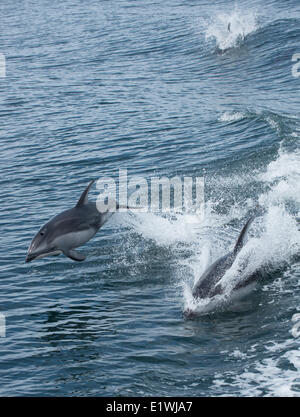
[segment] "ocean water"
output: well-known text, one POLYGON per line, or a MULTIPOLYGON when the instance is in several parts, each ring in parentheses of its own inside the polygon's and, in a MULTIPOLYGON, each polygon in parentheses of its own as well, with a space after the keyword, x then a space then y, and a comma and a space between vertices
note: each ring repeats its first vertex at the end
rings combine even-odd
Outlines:
MULTIPOLYGON (((0 338, 0 396, 300 396, 300 257, 300 115, 299 111, 300 79, 292 75, 292 55, 300 52, 300 4, 295 0, 208 1, 204 0, 117 0, 13 1, 1 0, 0 52, 6 57, 6 77, 0 77, 0 191, 0 312, 6 316, 6 336, 0 338), (88 258, 80 264, 61 256, 24 264, 27 250, 34 233, 53 215, 73 206, 90 180, 106 176, 117 177, 119 168, 128 169, 128 176, 199 176, 205 179, 205 215, 203 221, 184 213, 170 217, 157 213, 117 213, 82 249, 88 258), (232 248, 243 225, 258 203, 265 211, 255 222, 247 242, 234 264, 222 279, 225 294, 212 306, 210 300, 194 301, 191 296, 191 289, 207 265, 232 248), (243 278, 242 267, 246 263, 246 274, 261 268, 265 276, 252 291, 239 300, 228 300, 233 285, 243 278), (191 319, 185 316, 187 309, 196 313, 191 319)), ((91 199, 98 198, 95 186, 91 192, 91 199)))

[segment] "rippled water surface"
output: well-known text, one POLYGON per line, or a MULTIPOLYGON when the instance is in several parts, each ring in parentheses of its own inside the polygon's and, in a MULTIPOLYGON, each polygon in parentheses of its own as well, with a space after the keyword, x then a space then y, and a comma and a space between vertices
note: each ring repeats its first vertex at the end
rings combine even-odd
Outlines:
MULTIPOLYGON (((0 52, 6 56, 6 77, 0 78, 0 194, 0 310, 6 317, 6 337, 0 337, 0 395, 11 396, 117 396, 179 395, 194 396, 300 396, 299 306, 300 293, 299 232, 300 204, 300 79, 292 76, 292 55, 300 52, 300 8, 297 0, 207 1, 202 0, 128 1, 65 0, 13 2, 1 0, 0 52), (203 221, 186 214, 169 217, 156 213, 118 213, 81 249, 88 257, 79 264, 63 256, 42 259, 29 264, 24 263, 30 241, 41 225, 54 215, 73 206, 90 180, 106 176, 117 178, 119 168, 128 169, 128 176, 199 176, 205 179, 205 216, 203 221), (266 272, 264 279, 242 300, 224 305, 225 298, 207 313, 209 300, 194 302, 190 290, 208 264, 233 248, 239 232, 258 202, 265 212, 255 221, 248 240, 233 266, 223 277, 224 293, 229 293, 245 261, 249 272, 258 268, 266 272), (196 313, 191 319, 184 316, 186 310, 196 313)), ((91 199, 97 200, 96 187, 91 190, 91 199)))

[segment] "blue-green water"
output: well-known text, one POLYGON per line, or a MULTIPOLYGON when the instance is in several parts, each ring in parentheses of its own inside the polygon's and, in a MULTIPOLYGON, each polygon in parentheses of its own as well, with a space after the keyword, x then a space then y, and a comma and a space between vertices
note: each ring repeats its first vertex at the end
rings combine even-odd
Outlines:
MULTIPOLYGON (((0 394, 5 396, 34 395, 126 396, 155 395, 217 396, 228 395, 249 396, 300 395, 299 306, 300 290, 299 237, 300 183, 300 79, 292 76, 292 55, 300 52, 300 7, 296 0, 213 1, 193 0, 140 1, 52 0, 15 2, 2 0, 0 7, 1 18, 0 51, 6 58, 6 78, 0 78, 0 164, 1 170, 0 311, 6 316, 6 337, 0 337, 0 394), (28 264, 24 262, 29 243, 41 225, 54 215, 73 206, 90 179, 106 176, 117 177, 119 168, 127 168, 129 176, 203 176, 205 180, 205 217, 203 223, 188 215, 167 218, 157 213, 118 213, 81 249, 88 255, 86 261, 78 264, 65 257, 47 258, 28 264), (182 314, 187 307, 202 311, 203 304, 194 305, 189 292, 206 265, 231 249, 242 226, 258 201, 266 212, 254 229, 243 253, 251 258, 251 265, 268 269, 268 277, 242 301, 189 320, 182 314)), ((226 279, 229 286, 238 275, 233 268, 226 279)), ((94 187, 90 198, 97 199, 97 192, 94 187)))

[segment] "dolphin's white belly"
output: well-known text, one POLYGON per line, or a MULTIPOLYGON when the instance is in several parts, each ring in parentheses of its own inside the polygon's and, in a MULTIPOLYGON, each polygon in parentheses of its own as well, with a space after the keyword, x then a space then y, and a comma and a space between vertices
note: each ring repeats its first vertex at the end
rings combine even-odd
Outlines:
POLYGON ((41 259, 45 257, 52 256, 56 256, 61 254, 63 252, 60 250, 55 250, 57 251, 48 252, 40 255, 35 258, 36 260, 41 259))
POLYGON ((87 229, 75 232, 71 232, 60 236, 55 239, 53 243, 57 248, 66 249, 74 248, 78 247, 82 245, 88 241, 94 236, 96 232, 94 228, 91 228, 87 229))

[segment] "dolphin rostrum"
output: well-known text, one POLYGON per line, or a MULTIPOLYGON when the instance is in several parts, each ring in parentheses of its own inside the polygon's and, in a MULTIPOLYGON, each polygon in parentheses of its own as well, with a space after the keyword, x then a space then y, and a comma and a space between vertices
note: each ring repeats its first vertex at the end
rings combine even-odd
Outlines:
MULTIPOLYGON (((71 259, 77 261, 83 261, 86 257, 73 249, 76 248, 89 241, 110 217, 114 213, 108 210, 104 213, 100 213, 97 208, 96 203, 88 201, 88 194, 91 187, 95 180, 91 181, 82 194, 75 207, 62 212, 54 217, 40 229, 31 242, 25 262, 28 262, 48 256, 54 256, 62 253, 71 259)), ((120 208, 117 204, 115 208, 120 208)))
MULTIPOLYGON (((194 298, 198 299, 207 298, 211 298, 218 294, 222 294, 222 288, 219 282, 225 274, 227 270, 229 270, 233 264, 238 254, 244 245, 245 243, 247 233, 250 226, 256 216, 252 216, 247 222, 243 228, 239 236, 235 246, 233 250, 222 257, 216 260, 213 264, 208 267, 199 279, 193 289, 192 293, 194 298)), ((241 283, 237 284, 234 290, 237 290, 248 285, 257 277, 257 272, 249 277, 241 283)))

